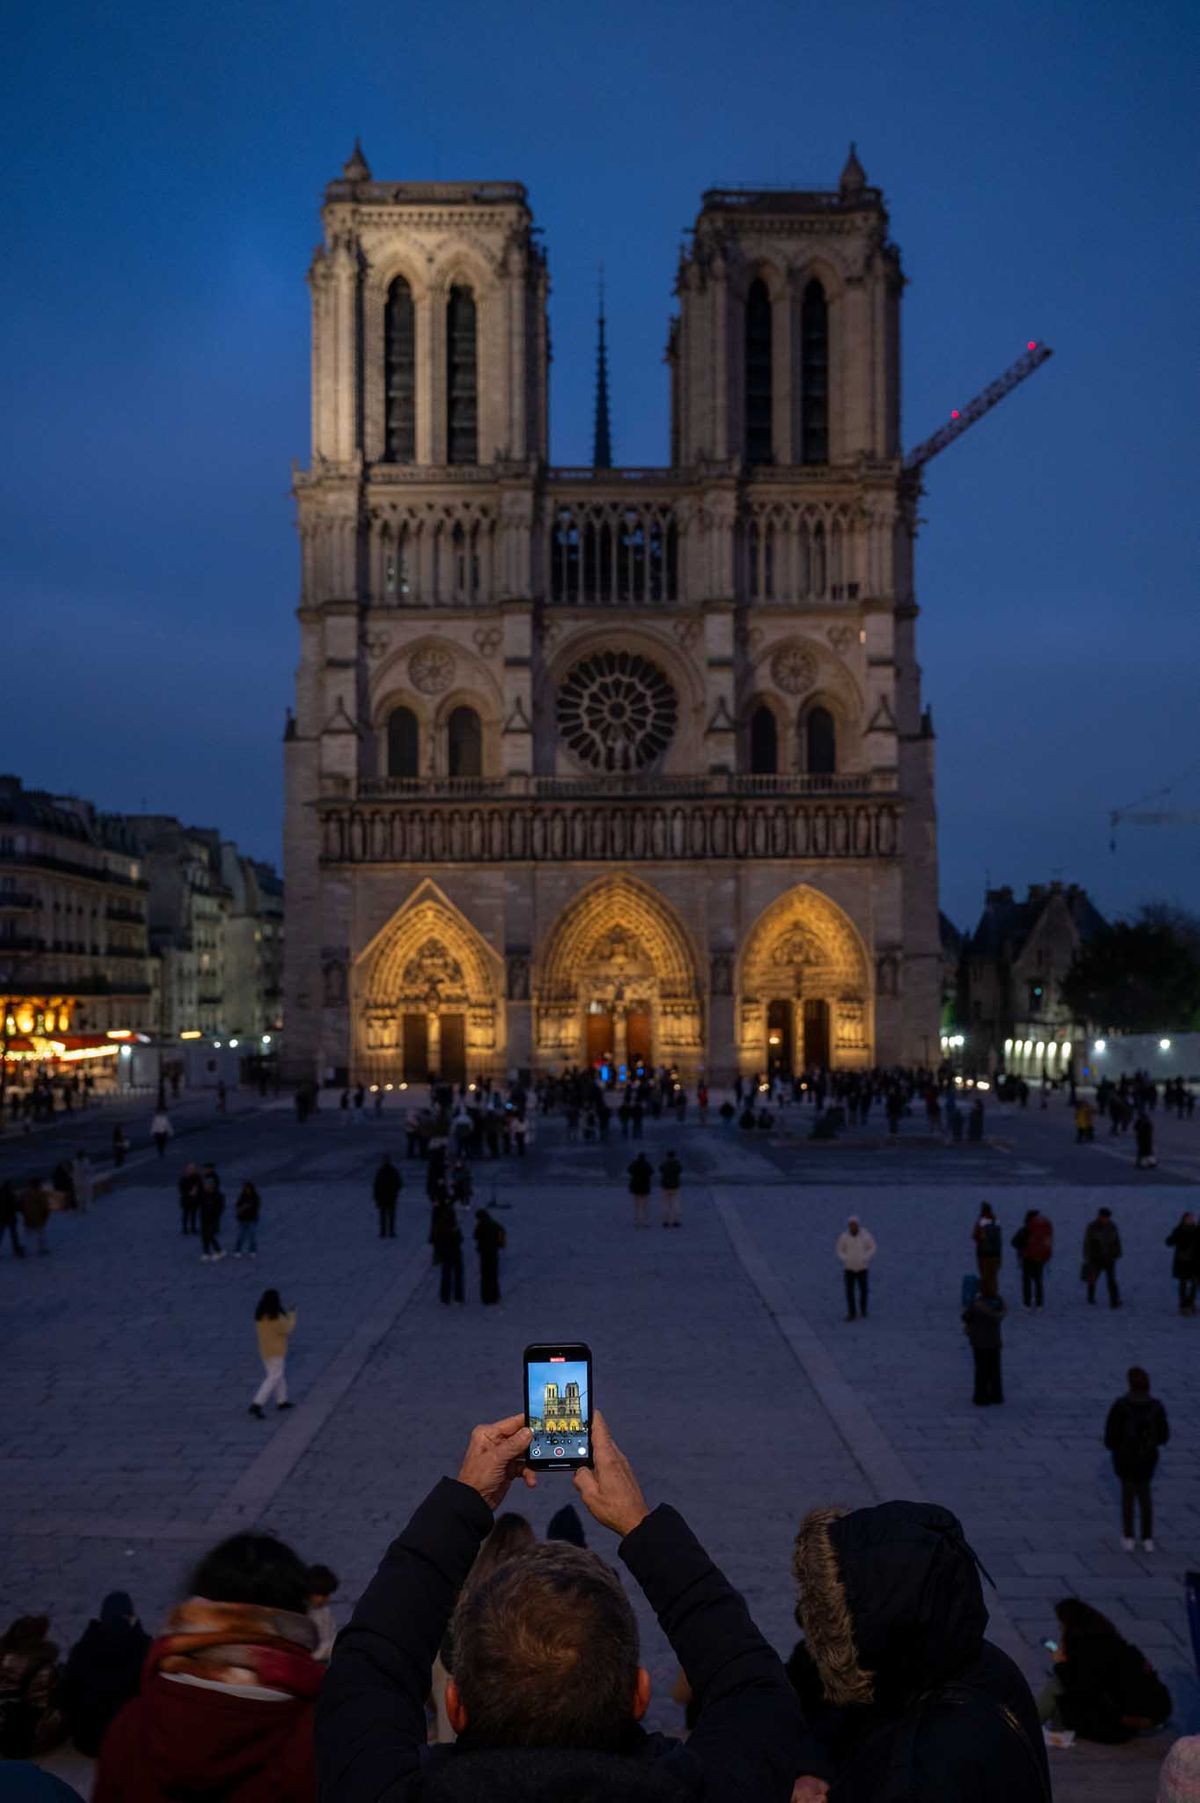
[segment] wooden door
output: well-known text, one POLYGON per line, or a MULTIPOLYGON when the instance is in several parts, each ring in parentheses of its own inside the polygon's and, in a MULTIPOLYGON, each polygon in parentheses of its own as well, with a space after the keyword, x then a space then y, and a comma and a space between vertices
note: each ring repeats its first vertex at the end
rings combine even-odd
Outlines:
POLYGON ((440 1077, 443 1082, 457 1085, 466 1082, 465 1015, 460 1012, 440 1015, 440 1077))
POLYGON ((428 1019, 424 1013, 406 1013, 403 1017, 403 1075, 406 1082, 425 1082, 429 1077, 428 1060, 428 1019))
POLYGON ((648 1071, 653 1068, 652 1018, 649 1008, 630 1008, 626 1015, 626 1058, 629 1071, 635 1071, 640 1064, 648 1071))
POLYGON ((804 1001, 804 1060, 806 1069, 828 1069, 830 1064, 830 1011, 827 1001, 813 998, 804 1001))
POLYGON ((612 1011, 606 1011, 601 1013, 588 1013, 587 1018, 586 1050, 588 1066, 594 1069, 606 1062, 612 1062, 614 1040, 612 1011))
POLYGON ((768 1004, 767 1015, 767 1055, 766 1062, 768 1077, 779 1075, 790 1078, 793 1073, 793 1002, 789 999, 775 999, 768 1004))

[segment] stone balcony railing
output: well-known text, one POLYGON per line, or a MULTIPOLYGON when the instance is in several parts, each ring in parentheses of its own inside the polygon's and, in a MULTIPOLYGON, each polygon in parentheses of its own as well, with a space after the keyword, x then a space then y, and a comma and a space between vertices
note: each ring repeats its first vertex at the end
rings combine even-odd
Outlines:
POLYGON ((441 779, 365 779, 339 793, 326 790, 318 801, 323 861, 330 864, 557 862, 561 861, 840 860, 896 857, 902 806, 893 772, 823 777, 741 775, 625 777, 517 777, 441 779))

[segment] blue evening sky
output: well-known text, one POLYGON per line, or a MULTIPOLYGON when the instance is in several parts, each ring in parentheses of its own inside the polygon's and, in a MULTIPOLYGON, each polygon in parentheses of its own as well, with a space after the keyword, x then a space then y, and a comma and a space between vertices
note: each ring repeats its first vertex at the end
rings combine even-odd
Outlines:
POLYGON ((911 283, 904 306, 905 440, 915 443, 1037 337, 1055 347, 1051 363, 930 468, 919 569, 921 663, 937 729, 943 905, 963 926, 976 917, 985 881, 1079 880, 1111 911, 1154 895, 1195 899, 1200 828, 1129 829, 1109 855, 1106 810, 1182 779, 1169 805, 1200 805, 1197 715, 1196 297, 1200 290, 1195 124, 1200 13, 1192 4, 855 4, 633 0, 581 6, 223 0, 108 6, 52 3, 9 15, 0 85, 6 225, 1 281, 0 595, 4 692, 0 768, 115 808, 165 810, 217 827, 260 856, 279 856, 280 736, 296 655, 296 554, 288 492, 290 462, 308 455, 308 305, 304 281, 322 189, 360 134, 375 173, 386 178, 517 178, 526 182, 551 255, 554 459, 585 461, 591 440, 596 265, 607 267, 616 458, 634 464, 666 460, 668 395, 662 358, 678 245, 706 185, 738 181, 834 185, 850 138, 887 198, 911 283))

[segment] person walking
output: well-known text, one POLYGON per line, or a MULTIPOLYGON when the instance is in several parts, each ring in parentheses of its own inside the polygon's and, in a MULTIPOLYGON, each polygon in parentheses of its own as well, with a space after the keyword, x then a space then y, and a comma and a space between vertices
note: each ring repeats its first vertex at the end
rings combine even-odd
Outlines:
POLYGON ((972 1234, 983 1295, 993 1296, 997 1293, 998 1277, 1002 1256, 1002 1232, 991 1205, 985 1201, 981 1206, 980 1216, 973 1229, 972 1234))
POLYGON ((649 1201, 653 1180, 653 1168, 644 1153, 640 1153, 628 1167, 629 1189, 634 1205, 635 1228, 649 1227, 649 1201))
POLYGON ((31 1181, 22 1193, 19 1206, 27 1233, 34 1240, 36 1251, 39 1255, 47 1255, 49 1250, 46 1244, 46 1227, 49 1215, 49 1191, 43 1183, 35 1179, 31 1181))
POLYGON ((165 1156, 167 1146, 173 1131, 166 1110, 160 1108, 155 1113, 152 1120, 151 1137, 155 1145, 159 1159, 165 1156))
POLYGON ((72 1174, 77 1206, 81 1212, 87 1212, 91 1207, 95 1198, 95 1184, 94 1173, 89 1156, 86 1151, 81 1150, 72 1162, 72 1174))
POLYGON ((1040 1309, 1044 1306, 1044 1281, 1045 1269, 1052 1256, 1053 1246, 1053 1224, 1037 1208, 1027 1210, 1022 1226, 1013 1235, 1011 1243, 1021 1261, 1023 1307, 1028 1311, 1035 1306, 1040 1309))
POLYGON ((1135 1169, 1155 1168, 1158 1162, 1154 1154, 1154 1125, 1148 1113, 1144 1109, 1138 1113, 1134 1123, 1135 1149, 1135 1169))
POLYGON ((188 1162, 179 1179, 179 1195, 181 1219, 181 1232, 184 1236, 199 1232, 199 1218, 203 1187, 201 1174, 195 1162, 188 1162))
POLYGON ((850 1216, 845 1229, 836 1242, 837 1255, 842 1264, 847 1308, 847 1322, 856 1320, 856 1302, 863 1319, 868 1317, 869 1266, 876 1252, 876 1243, 870 1233, 862 1227, 858 1217, 850 1216))
POLYGON ((973 1403, 977 1406, 1003 1403, 1001 1364, 1002 1323, 1007 1308, 997 1292, 981 1289, 963 1312, 964 1327, 974 1358, 974 1386, 973 1403))
POLYGON ((244 1251, 251 1257, 257 1257, 257 1227, 261 1214, 261 1197, 254 1184, 247 1179, 242 1186, 235 1203, 235 1216, 238 1226, 234 1252, 236 1258, 242 1257, 244 1251))
POLYGON ((202 1242, 201 1262, 217 1262, 225 1257, 218 1236, 220 1223, 225 1207, 225 1199, 215 1172, 210 1169, 203 1175, 200 1202, 200 1219, 202 1242))
MULTIPOLYGON (((1197 1284, 1200 1279, 1200 1227, 1192 1211, 1185 1211, 1179 1222, 1165 1240, 1166 1247, 1173 1249, 1172 1276, 1178 1284, 1179 1312, 1186 1315, 1196 1315, 1197 1284)), ((0 1235, 3 1230, 0 1216, 0 1235)))
POLYGON ((264 1419, 264 1406, 274 1394, 279 1411, 293 1407, 287 1396, 286 1362, 291 1336, 297 1323, 297 1310, 286 1311, 277 1289, 268 1289, 261 1297, 255 1311, 256 1333, 265 1374, 249 1408, 249 1413, 259 1419, 264 1419))
POLYGON ((476 1210, 476 1224, 473 1235, 479 1257, 481 1302, 486 1305, 497 1304, 501 1299, 499 1283, 499 1255, 506 1245, 506 1230, 494 1218, 486 1206, 476 1210))
POLYGON ((1142 1551, 1154 1552, 1151 1483, 1158 1461, 1158 1449, 1169 1441, 1169 1425, 1163 1404, 1151 1395, 1150 1378, 1144 1369, 1136 1365, 1127 1371, 1128 1391, 1111 1405, 1105 1424, 1104 1446, 1112 1455, 1114 1470, 1121 1486, 1122 1550, 1134 1551, 1134 1510, 1136 1502, 1141 1524, 1142 1551))
POLYGON ((1101 1207, 1096 1216, 1088 1225, 1084 1234, 1082 1276, 1087 1286, 1087 1302, 1094 1305, 1096 1288, 1101 1276, 1105 1278, 1110 1309, 1120 1307, 1121 1301, 1116 1276, 1116 1265, 1123 1253, 1119 1232, 1109 1207, 1101 1207))
POLYGON ((664 1228, 678 1228, 681 1224, 679 1198, 679 1192, 682 1179, 682 1164, 673 1150, 668 1152, 666 1157, 659 1166, 662 1224, 664 1228))
POLYGON ((434 1206, 431 1227, 431 1238, 434 1254, 434 1261, 441 1268, 440 1299, 443 1305, 450 1305, 452 1289, 455 1301, 464 1303, 464 1278, 461 1229, 458 1224, 454 1204, 444 1198, 434 1206))
POLYGON ((17 1194, 11 1182, 5 1180, 0 1183, 0 1246, 6 1233, 10 1236, 13 1256, 19 1258, 25 1257, 25 1249, 19 1238, 17 1225, 20 1208, 17 1194))
MULTIPOLYGON (((1080 1099, 1075 1108, 1076 1144, 1092 1143, 1094 1139, 1094 1110, 1090 1102, 1085 1099, 1080 1099)), ((1043 1099, 1045 1094, 1043 1088, 1043 1099)))
POLYGON ((122 1126, 118 1125, 113 1128, 112 1141, 112 1156, 115 1169, 119 1169, 123 1166, 128 1149, 129 1143, 122 1126))
POLYGON ((401 1175, 389 1155, 385 1154, 373 1181, 373 1195, 378 1217, 378 1237, 394 1238, 397 1200, 403 1185, 401 1175))

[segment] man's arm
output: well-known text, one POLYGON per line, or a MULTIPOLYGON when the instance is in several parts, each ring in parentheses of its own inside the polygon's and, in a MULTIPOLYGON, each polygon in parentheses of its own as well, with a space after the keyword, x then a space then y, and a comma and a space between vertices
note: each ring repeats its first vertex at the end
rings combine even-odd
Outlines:
POLYGON ((429 1691, 433 1663, 461 1586, 493 1521, 492 1512, 473 1489, 447 1478, 436 1485, 389 1549, 338 1641, 318 1698, 316 1733, 320 1796, 342 1800, 377 1799, 401 1776, 415 1770, 426 1738, 425 1701, 429 1691))
POLYGON ((434 1661, 459 1592, 530 1442, 522 1415, 474 1430, 457 1480, 443 1479, 437 1484, 390 1547, 347 1627, 339 1636, 318 1697, 316 1735, 319 1795, 340 1803, 376 1803, 397 1780, 416 1769, 426 1738, 425 1706, 434 1661))
POLYGON ((1111 1405, 1106 1421, 1104 1436, 1104 1447, 1111 1452, 1116 1450, 1118 1441, 1117 1436, 1118 1423, 1123 1412, 1123 1401, 1119 1399, 1111 1405))

